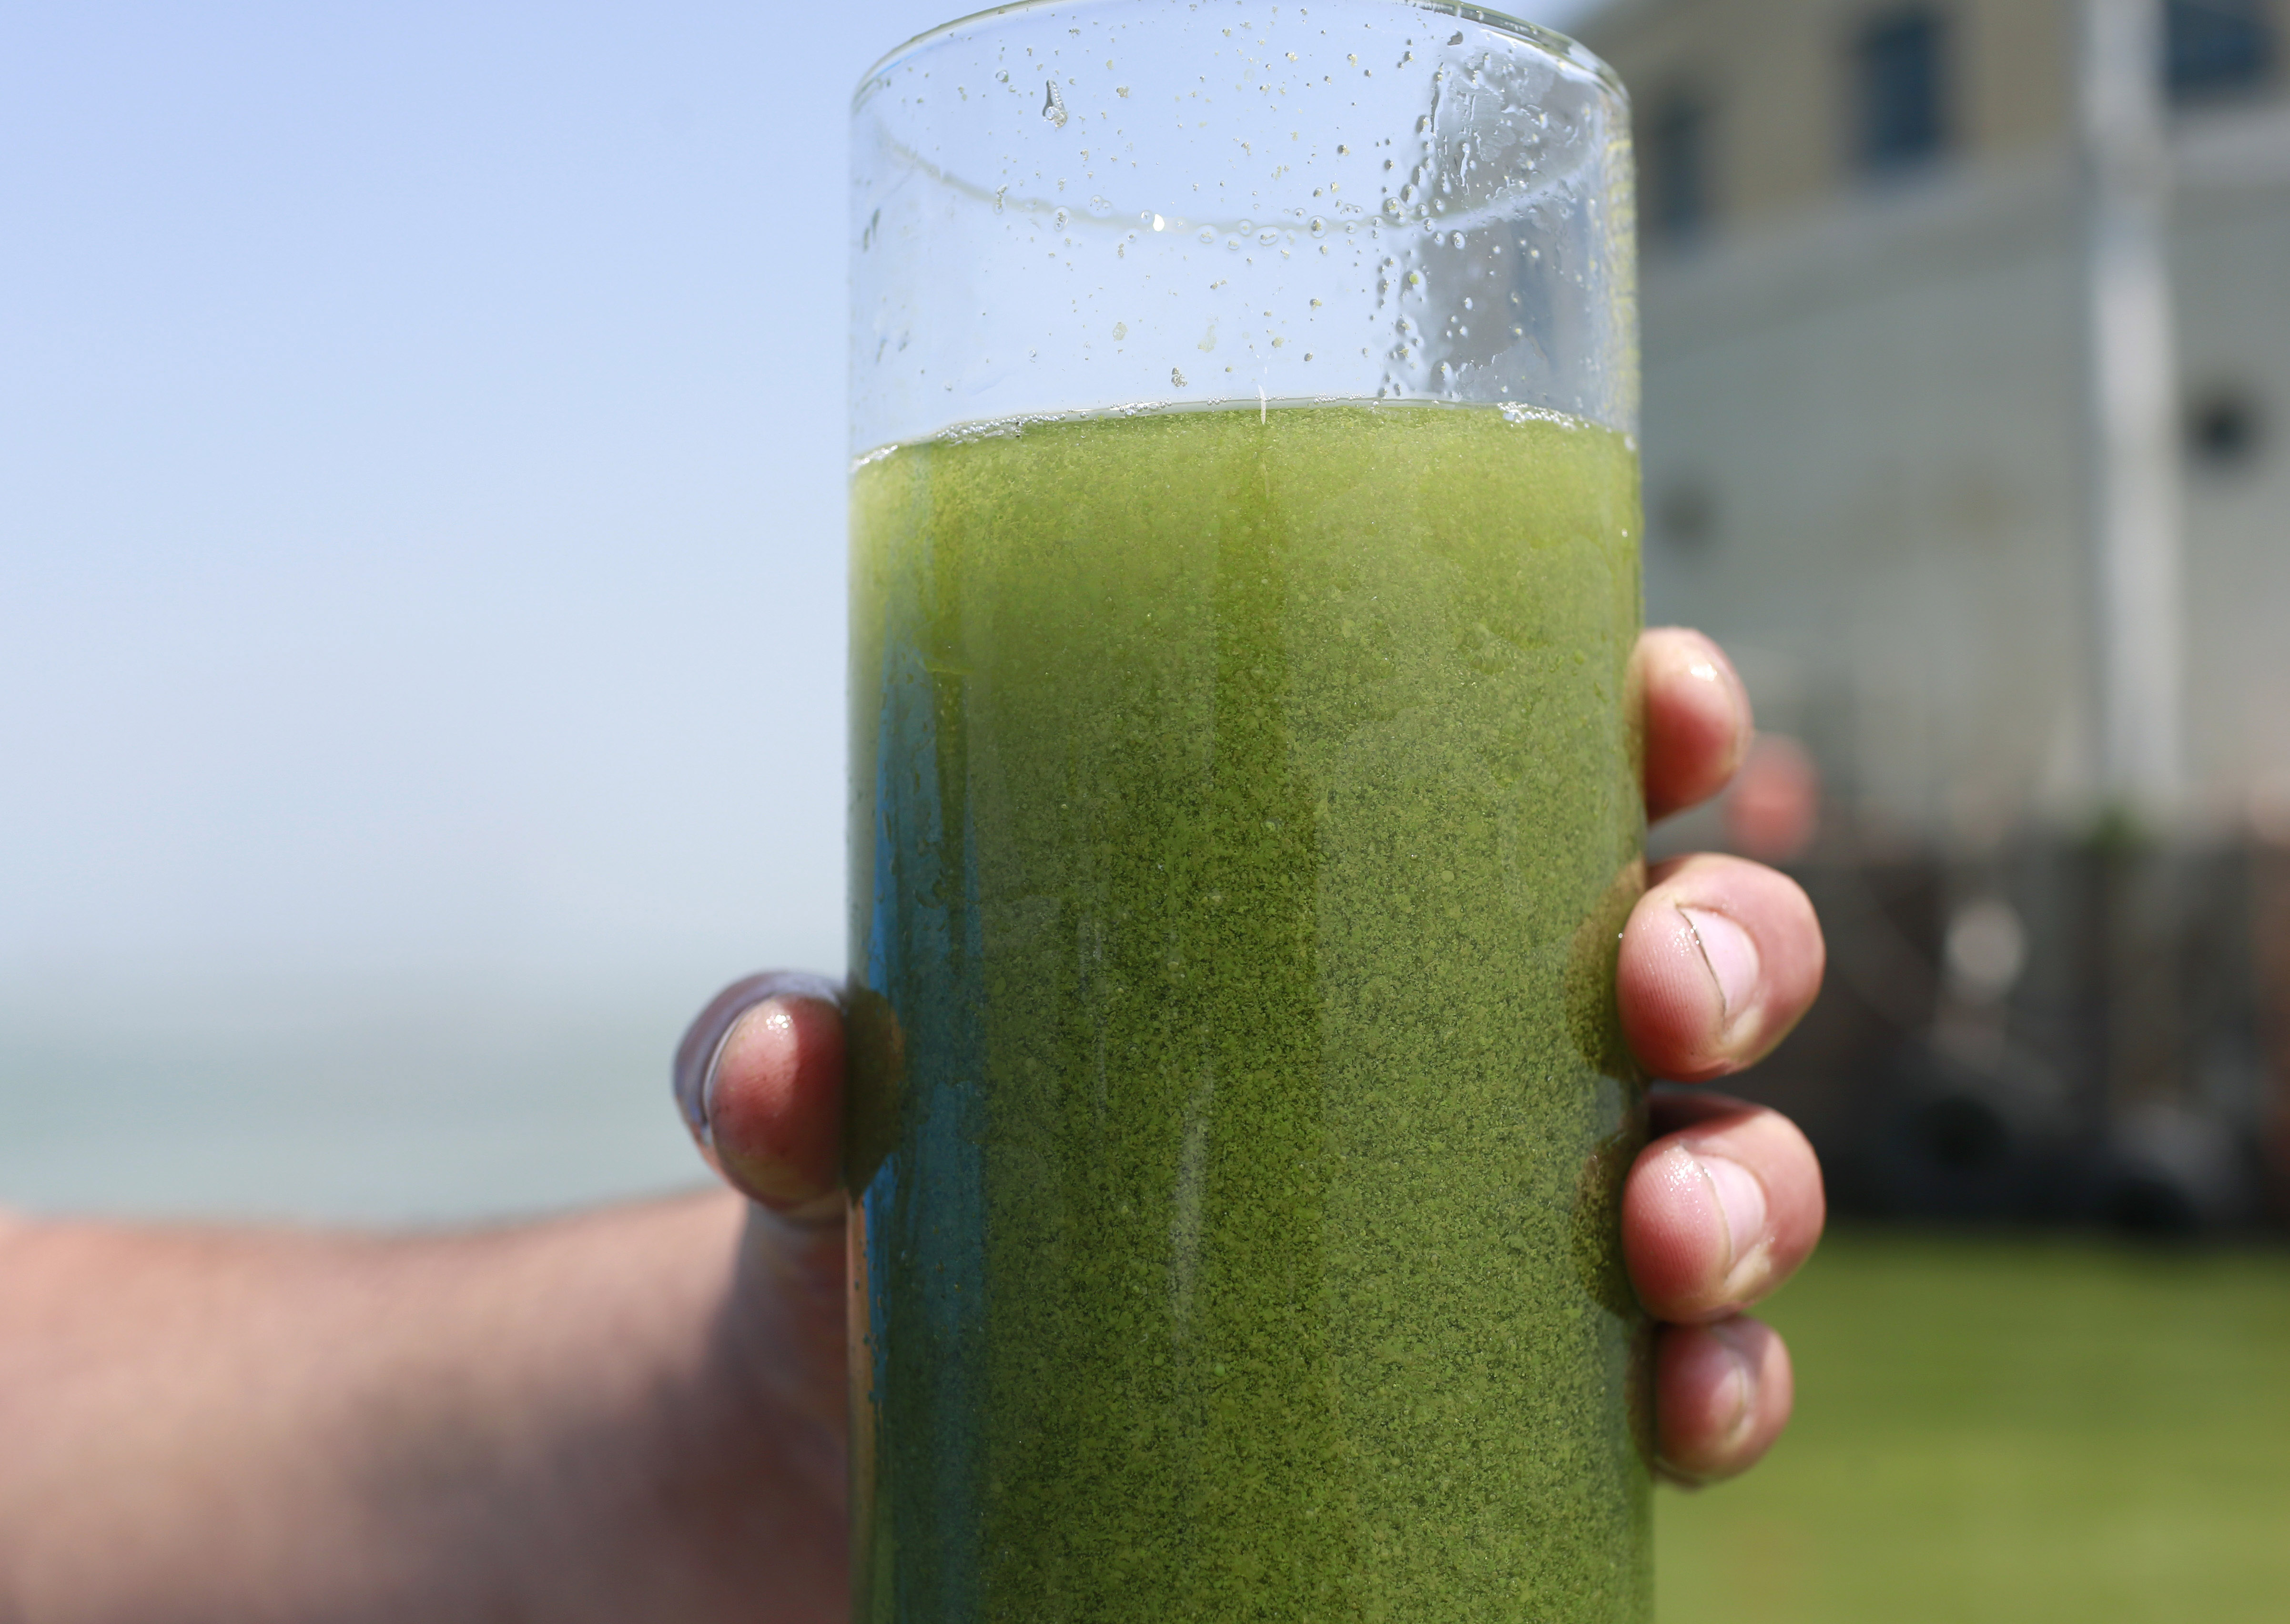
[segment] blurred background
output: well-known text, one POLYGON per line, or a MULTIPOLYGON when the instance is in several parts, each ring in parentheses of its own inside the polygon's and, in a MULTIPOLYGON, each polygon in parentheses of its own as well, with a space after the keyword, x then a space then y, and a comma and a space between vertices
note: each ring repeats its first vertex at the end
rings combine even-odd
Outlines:
POLYGON ((1663 1615, 1692 1620, 2274 1620, 2290 1608, 2290 1259, 2280 1244, 2290 1198, 2290 49, 2285 0, 1614 0, 1578 24, 1634 91, 1640 162, 1648 617, 1701 625, 1730 647, 1768 732, 1724 803, 1656 834, 1658 851, 1721 844, 1789 868, 1820 907, 1832 952, 1820 1004, 1743 1092, 1789 1109, 1821 1148, 1839 1229, 1773 1309, 1803 1372, 1798 1424, 1768 1464, 1738 1484, 1663 1508, 1663 1615))
MULTIPOLYGON (((412 1223, 499 1217, 688 1186, 697 1169, 666 1096, 666 1058, 685 1019, 722 980, 762 965, 841 964, 844 105, 858 73, 943 6, 105 4, 0 6, 0 1197, 36 1209, 412 1223)), ((1732 649, 1770 732, 1726 802, 1659 834, 1660 850, 1720 844, 1787 866, 1822 906, 1833 951, 1822 1003, 1750 1089, 1803 1120, 1829 1166, 1839 1231, 1771 1313, 1798 1350, 1799 1421, 1742 1484, 1662 1503, 1665 1620, 2278 1619, 2290 1577, 2290 0, 1613 0, 1529 10, 1613 61, 1636 95, 1641 172, 1649 618, 1703 625, 1732 649)))

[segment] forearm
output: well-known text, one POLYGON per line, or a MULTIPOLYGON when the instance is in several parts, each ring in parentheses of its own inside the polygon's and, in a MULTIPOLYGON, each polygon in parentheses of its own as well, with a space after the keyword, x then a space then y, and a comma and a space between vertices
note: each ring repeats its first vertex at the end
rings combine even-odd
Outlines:
POLYGON ((400 1239, 36 1224, 0 1232, 0 1615, 41 1624, 174 1620, 741 1618, 831 1616, 842 1535, 836 1418, 790 1398, 811 1389, 769 1380, 789 1356, 739 1303, 742 1204, 714 1196, 469 1236, 400 1239))

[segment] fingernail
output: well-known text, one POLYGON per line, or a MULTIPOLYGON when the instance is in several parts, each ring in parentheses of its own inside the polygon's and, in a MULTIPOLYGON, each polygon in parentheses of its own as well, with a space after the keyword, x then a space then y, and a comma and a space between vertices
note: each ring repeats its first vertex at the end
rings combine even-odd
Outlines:
POLYGON ((1687 674, 1698 681, 1723 689, 1736 718, 1733 765, 1738 765, 1755 732, 1752 709, 1747 690, 1731 664, 1714 645, 1709 645, 1705 652, 1687 665, 1687 674))
POLYGON ((1749 1358, 1723 1326, 1712 1327, 1714 1339, 1727 1356, 1728 1371, 1716 1396, 1716 1407, 1725 1418, 1724 1436, 1728 1444, 1738 1442, 1747 1431, 1752 1418, 1754 1375, 1749 1358))
POLYGON ((1757 990, 1760 968, 1756 945, 1748 932, 1728 916, 1709 909, 1680 907, 1678 910, 1693 932, 1721 998, 1724 1023, 1728 1026, 1748 1007, 1757 990))
POLYGON ((709 1052, 699 1090, 701 1143, 714 1148, 715 1092, 724 1055, 733 1046, 733 1041, 749 1024, 776 1022, 782 1027, 789 1025, 791 1019, 782 1000, 772 996, 746 1009, 733 1019, 709 1052))
POLYGON ((760 1007, 777 1006, 784 997, 814 997, 831 1004, 839 1001, 837 988, 821 977, 796 972, 774 972, 748 977, 725 988, 700 1012, 680 1038, 671 1068, 672 1090, 690 1130, 701 1147, 712 1147, 711 1104, 718 1062, 733 1029, 760 1007))
POLYGON ((1742 1261, 1765 1239, 1767 1212, 1766 1190, 1758 1177, 1742 1164, 1725 1156, 1696 1154, 1697 1164, 1726 1225, 1728 1246, 1726 1273, 1730 1276, 1742 1261))

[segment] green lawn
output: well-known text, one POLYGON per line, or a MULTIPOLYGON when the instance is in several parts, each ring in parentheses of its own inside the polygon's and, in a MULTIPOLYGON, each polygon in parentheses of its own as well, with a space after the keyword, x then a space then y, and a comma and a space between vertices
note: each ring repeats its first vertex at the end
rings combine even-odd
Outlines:
POLYGON ((2078 1623, 2290 1621, 2290 1253, 2147 1251, 2092 1243, 1915 1238, 1851 1234, 1833 1236, 1766 1316, 1789 1336, 1798 1376, 1797 1420, 1766 1461, 1743 1481, 1697 1494, 1661 1496, 1658 1525, 1661 1624, 1870 1624, 2059 1620, 2078 1623))

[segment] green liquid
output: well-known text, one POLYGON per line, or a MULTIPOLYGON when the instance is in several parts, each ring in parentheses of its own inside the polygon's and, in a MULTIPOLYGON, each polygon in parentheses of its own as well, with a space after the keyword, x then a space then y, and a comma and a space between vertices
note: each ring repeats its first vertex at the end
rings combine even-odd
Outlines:
POLYGON ((1640 616, 1636 458, 1604 429, 1475 408, 1346 406, 1156 413, 904 446, 862 465, 853 487, 853 1395, 856 1617, 868 1620, 1638 1620, 1650 1616, 1644 1331, 1617 1259, 1615 1200, 1643 1132, 1638 1083, 1616 1036, 1611 981, 1617 932, 1641 884, 1642 820, 1626 665, 1640 616))

